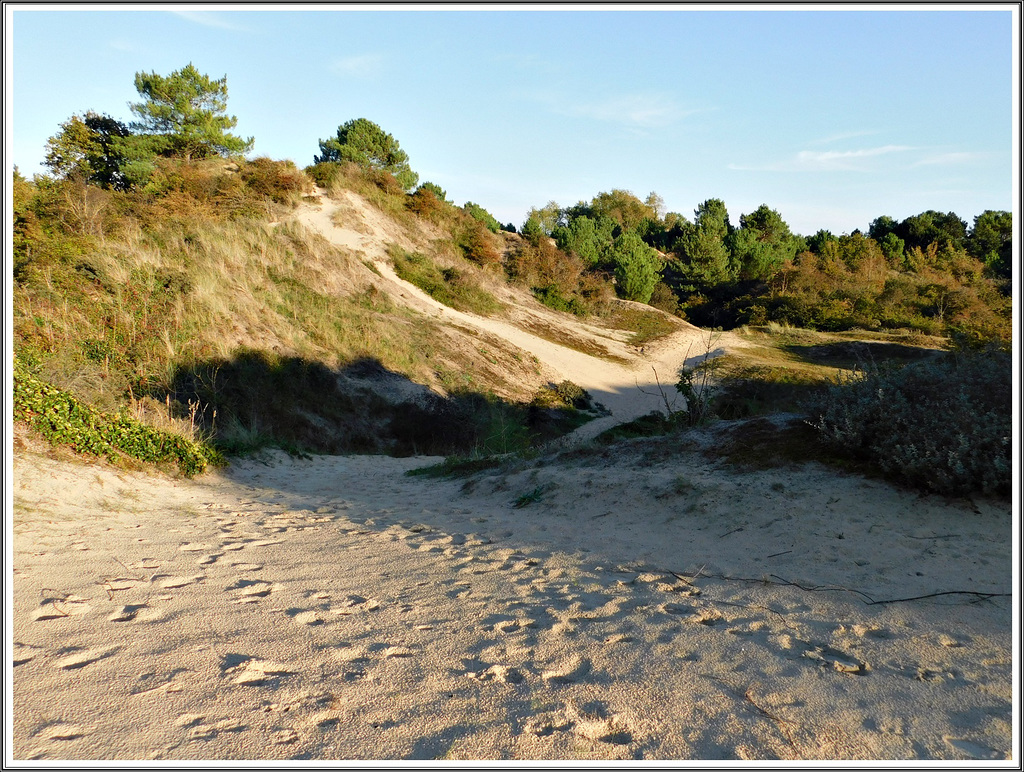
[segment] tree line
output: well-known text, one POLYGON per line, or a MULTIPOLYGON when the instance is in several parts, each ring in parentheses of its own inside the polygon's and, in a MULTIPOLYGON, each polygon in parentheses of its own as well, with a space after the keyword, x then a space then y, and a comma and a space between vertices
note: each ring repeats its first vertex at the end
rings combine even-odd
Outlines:
MULTIPOLYGON (((724 201, 713 197, 699 204, 691 218, 665 209, 663 200, 654 192, 642 200, 627 190, 615 189, 565 208, 554 202, 531 210, 519 230, 523 241, 509 251, 503 264, 508 278, 527 284, 544 303, 581 314, 593 309, 592 299, 613 291, 622 298, 650 304, 708 327, 777 322, 821 329, 911 329, 938 334, 954 329, 980 336, 1008 337, 1013 215, 1005 211, 984 211, 970 225, 954 213, 929 210, 900 221, 883 215, 872 221, 865 232, 836 235, 824 229, 808 237, 793 233, 778 211, 764 204, 732 223, 724 201)), ((230 133, 238 119, 227 114, 227 77, 217 80, 201 73, 191 64, 167 76, 141 72, 134 79, 141 101, 128 105, 135 119, 127 123, 91 111, 71 117, 47 143, 44 163, 56 178, 119 191, 147 189, 164 158, 188 163, 216 157, 239 157, 252 150, 253 140, 230 133)), ((408 196, 411 210, 423 214, 452 204, 437 184, 419 181, 398 141, 370 120, 358 117, 339 126, 335 134, 321 140, 308 172, 349 163, 385 175, 396 191, 408 196)), ((503 225, 477 203, 467 202, 462 209, 490 233, 517 230, 512 224, 503 225)), ((487 253, 486 263, 498 263, 496 250, 475 232, 467 252, 487 253)))
POLYGON ((578 258, 588 270, 612 276, 618 296, 663 308, 705 326, 733 326, 777 321, 820 330, 906 328, 938 334, 952 327, 967 328, 975 335, 1008 334, 1013 215, 1004 211, 987 211, 976 217, 972 227, 954 213, 927 211, 899 221, 885 215, 874 219, 866 232, 836 235, 823 229, 807 237, 793 233, 778 211, 765 204, 742 216, 735 227, 722 199, 708 199, 695 208, 692 220, 675 212, 663 213, 663 200, 654 192, 642 200, 627 190, 611 190, 567 208, 552 202, 530 211, 522 227, 523 236, 536 242, 547 237, 564 254, 578 258))

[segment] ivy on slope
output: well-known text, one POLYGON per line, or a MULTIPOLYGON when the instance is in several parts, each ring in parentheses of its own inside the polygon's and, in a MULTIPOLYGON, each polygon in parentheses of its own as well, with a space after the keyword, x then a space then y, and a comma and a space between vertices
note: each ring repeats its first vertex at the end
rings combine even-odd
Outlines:
POLYGON ((209 465, 221 465, 225 463, 223 456, 211 447, 175 434, 150 427, 125 414, 108 415, 81 403, 68 393, 38 379, 19 360, 15 358, 13 399, 14 420, 23 420, 35 428, 53 445, 66 445, 79 453, 105 457, 113 463, 122 455, 151 463, 175 462, 183 476, 192 477, 205 471, 209 465))

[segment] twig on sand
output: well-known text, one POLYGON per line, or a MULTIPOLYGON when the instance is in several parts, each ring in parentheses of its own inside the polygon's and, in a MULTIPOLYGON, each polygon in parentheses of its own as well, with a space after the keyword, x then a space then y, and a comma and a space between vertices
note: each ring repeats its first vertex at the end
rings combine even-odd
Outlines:
POLYGON ((739 690, 720 677, 705 673, 704 676, 722 685, 729 694, 749 704, 761 715, 775 722, 781 733, 799 757, 800 750, 793 738, 786 724, 797 726, 796 722, 783 718, 769 711, 754 701, 753 696, 754 686, 750 686, 741 694, 739 690))
POLYGON ((728 576, 721 574, 705 574, 703 565, 697 572, 689 575, 663 569, 651 569, 672 575, 679 579, 696 578, 703 577, 732 581, 770 585, 795 587, 808 592, 846 592, 859 596, 866 605, 883 605, 920 600, 944 596, 961 595, 975 596, 976 601, 988 600, 999 597, 1011 597, 1012 593, 999 593, 976 591, 964 591, 960 590, 944 591, 903 598, 876 600, 864 592, 843 586, 833 585, 807 586, 787 580, 774 574, 758 579, 728 576))

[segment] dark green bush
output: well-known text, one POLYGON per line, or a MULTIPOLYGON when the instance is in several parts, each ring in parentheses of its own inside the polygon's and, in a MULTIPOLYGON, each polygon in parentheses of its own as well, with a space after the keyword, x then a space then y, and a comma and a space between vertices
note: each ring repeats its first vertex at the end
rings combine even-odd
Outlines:
POLYGON ((889 476, 920 490, 947 495, 987 494, 1007 495, 1011 485, 1011 363, 1009 355, 997 350, 963 353, 897 367, 871 367, 859 376, 835 383, 812 406, 814 424, 823 440, 839 452, 871 463, 889 476))
POLYGON ((14 370, 14 418, 29 423, 54 445, 65 445, 80 453, 104 457, 115 463, 121 455, 152 463, 175 462, 184 476, 191 477, 206 470, 208 464, 223 464, 223 458, 214 449, 181 436, 149 427, 124 414, 107 415, 82 404, 69 394, 45 383, 31 374, 17 359, 14 370))

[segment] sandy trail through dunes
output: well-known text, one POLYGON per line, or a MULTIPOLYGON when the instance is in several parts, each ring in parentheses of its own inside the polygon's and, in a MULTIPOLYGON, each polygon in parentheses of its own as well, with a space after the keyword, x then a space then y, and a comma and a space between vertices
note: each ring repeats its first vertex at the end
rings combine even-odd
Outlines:
POLYGON ((304 205, 295 216, 296 220, 332 243, 362 253, 373 262, 393 297, 410 307, 430 316, 442 316, 448 323, 485 331, 498 336, 517 348, 534 356, 560 380, 570 380, 590 392, 594 399, 610 411, 611 415, 591 422, 578 429, 566 442, 584 441, 615 425, 666 407, 666 397, 674 410, 685 404, 674 387, 683 364, 696 365, 710 350, 713 356, 723 353, 729 348, 740 348, 745 344, 731 333, 716 333, 712 335, 682 321, 680 330, 645 347, 642 355, 608 331, 581 322, 568 315, 539 311, 551 327, 570 327, 583 340, 595 340, 620 361, 627 360, 629 365, 583 353, 537 336, 504 319, 484 317, 459 311, 443 305, 415 286, 396 275, 384 250, 386 243, 404 239, 389 222, 354 194, 348 193, 342 203, 332 201, 322 189, 318 189, 319 204, 304 205), (333 216, 342 207, 353 224, 344 226, 336 225, 333 216))

